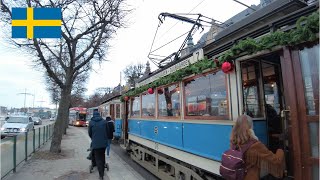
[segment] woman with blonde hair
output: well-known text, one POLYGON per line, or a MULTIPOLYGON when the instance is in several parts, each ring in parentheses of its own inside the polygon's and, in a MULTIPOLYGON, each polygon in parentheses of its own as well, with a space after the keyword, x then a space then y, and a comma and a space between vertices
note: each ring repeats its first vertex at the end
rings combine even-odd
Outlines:
POLYGON ((231 147, 240 147, 238 148, 245 147, 248 143, 252 143, 244 154, 244 159, 246 170, 246 174, 243 180, 256 180, 260 179, 260 172, 266 172, 278 178, 282 178, 284 172, 285 166, 285 162, 284 153, 282 149, 278 149, 275 154, 269 150, 263 143, 261 143, 255 135, 253 129, 253 123, 251 117, 246 115, 242 115, 238 117, 236 122, 233 128, 230 140, 231 147))

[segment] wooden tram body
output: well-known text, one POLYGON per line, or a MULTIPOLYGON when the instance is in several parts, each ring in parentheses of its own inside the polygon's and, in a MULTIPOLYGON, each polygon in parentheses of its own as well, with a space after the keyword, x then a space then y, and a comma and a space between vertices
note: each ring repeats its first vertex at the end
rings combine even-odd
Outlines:
POLYGON ((109 115, 119 122, 119 135, 123 147, 131 153, 131 158, 162 179, 195 179, 199 180, 220 178, 219 169, 222 153, 229 148, 229 138, 234 122, 239 115, 245 113, 252 117, 254 121, 254 130, 259 139, 270 149, 274 151, 278 148, 285 148, 287 163, 286 177, 294 179, 319 179, 319 47, 318 38, 308 41, 299 42, 293 45, 275 45, 263 50, 252 53, 244 51, 232 58, 233 70, 227 73, 222 72, 220 66, 216 64, 198 73, 193 73, 186 76, 177 81, 163 84, 160 80, 182 69, 201 63, 212 61, 230 50, 235 44, 249 37, 255 40, 278 31, 287 33, 296 29, 296 22, 302 16, 309 16, 318 10, 318 2, 308 5, 300 1, 278 0, 259 10, 215 35, 215 40, 208 43, 187 56, 181 58, 139 80, 135 89, 128 92, 121 97, 117 96, 106 101, 99 108, 103 115, 109 115), (147 87, 155 81, 160 83, 152 88, 154 93, 146 92, 147 87), (123 102, 119 102, 121 98, 127 99, 123 102))

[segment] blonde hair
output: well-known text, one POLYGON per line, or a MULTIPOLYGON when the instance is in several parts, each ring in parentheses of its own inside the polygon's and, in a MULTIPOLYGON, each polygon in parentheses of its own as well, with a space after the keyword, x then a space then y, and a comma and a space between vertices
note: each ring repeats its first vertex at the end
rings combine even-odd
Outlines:
POLYGON ((246 115, 242 115, 238 117, 234 126, 232 130, 231 136, 230 140, 231 144, 236 145, 240 145, 245 144, 248 140, 252 138, 256 139, 256 137, 253 132, 252 130, 253 126, 253 123, 251 117, 246 115))

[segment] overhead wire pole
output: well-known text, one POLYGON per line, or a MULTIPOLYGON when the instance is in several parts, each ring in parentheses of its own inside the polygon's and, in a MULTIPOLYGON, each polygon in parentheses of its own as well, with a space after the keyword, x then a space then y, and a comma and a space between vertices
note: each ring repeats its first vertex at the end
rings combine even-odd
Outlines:
POLYGON ((42 108, 42 103, 47 101, 40 100, 42 101, 37 101, 35 102, 40 102, 40 108, 42 108))
POLYGON ((19 93, 16 95, 24 95, 24 110, 26 107, 26 96, 29 95, 34 95, 30 93, 27 93, 26 89, 25 87, 25 92, 23 93, 19 93))
MULTIPOLYGON (((157 60, 156 58, 152 57, 150 57, 154 42, 155 42, 156 34, 157 36, 158 29, 160 26, 162 22, 160 21, 157 27, 157 29, 154 37, 152 43, 148 56, 148 57, 151 61, 154 64, 159 67, 159 64, 156 62, 154 61, 157 60)), ((175 26, 179 23, 177 21, 174 25, 169 28, 166 32, 162 34, 159 38, 161 38, 167 33, 175 26)), ((203 0, 200 2, 187 13, 189 13, 193 11, 195 9, 206 0, 203 0)))
MULTIPOLYGON (((172 26, 164 33, 158 38, 161 38, 162 37, 167 33, 175 26, 180 22, 177 22, 172 26)), ((199 3, 188 12, 189 13, 190 13, 195 9, 206 0, 203 0, 199 3)))
POLYGON ((256 11, 257 10, 253 8, 237 0, 232 0, 248 8, 254 10, 252 11, 256 11))
MULTIPOLYGON (((178 57, 186 43, 189 37, 192 36, 193 32, 193 30, 194 32, 196 25, 199 30, 200 26, 203 30, 202 24, 199 21, 202 16, 201 14, 196 14, 198 15, 197 19, 194 20, 184 16, 180 16, 176 14, 166 13, 167 12, 163 13, 159 13, 161 14, 158 16, 159 21, 162 22, 164 21, 165 17, 168 17, 182 21, 193 24, 192 28, 190 29, 186 38, 180 47, 179 50, 174 53, 174 60, 178 59, 178 57)), ((166 61, 172 57, 172 54, 166 58, 162 60, 158 63, 158 67, 162 67, 161 62, 162 64, 165 60, 166 61)))

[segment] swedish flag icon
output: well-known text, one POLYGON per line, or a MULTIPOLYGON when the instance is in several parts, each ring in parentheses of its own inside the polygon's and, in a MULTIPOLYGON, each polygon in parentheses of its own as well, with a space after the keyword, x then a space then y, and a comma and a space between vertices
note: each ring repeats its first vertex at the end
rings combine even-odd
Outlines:
POLYGON ((61 8, 32 8, 12 8, 12 38, 30 38, 28 39, 37 38, 61 38, 61 8))

